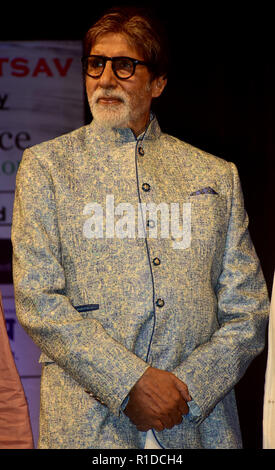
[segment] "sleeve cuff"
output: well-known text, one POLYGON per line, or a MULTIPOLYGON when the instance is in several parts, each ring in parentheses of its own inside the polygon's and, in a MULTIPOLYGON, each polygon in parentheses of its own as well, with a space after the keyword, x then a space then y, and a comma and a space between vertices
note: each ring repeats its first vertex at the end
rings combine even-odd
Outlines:
POLYGON ((186 416, 186 419, 190 422, 194 423, 195 424, 199 424, 202 418, 202 415, 201 410, 197 404, 194 400, 192 400, 188 402, 189 412, 186 416))
POLYGON ((123 401, 120 407, 120 410, 123 411, 124 411, 128 403, 129 399, 129 395, 127 395, 125 399, 123 401))

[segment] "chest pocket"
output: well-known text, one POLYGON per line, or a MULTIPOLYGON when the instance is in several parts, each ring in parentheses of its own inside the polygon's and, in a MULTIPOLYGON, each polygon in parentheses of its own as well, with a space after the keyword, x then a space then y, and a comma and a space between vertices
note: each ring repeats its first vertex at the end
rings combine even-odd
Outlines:
POLYGON ((74 306, 75 309, 80 313, 81 313, 84 318, 86 318, 89 316, 89 312, 92 312, 99 309, 99 304, 86 304, 82 305, 74 306))
POLYGON ((94 310, 98 310, 99 308, 99 304, 86 304, 84 305, 74 306, 74 307, 77 311, 83 313, 81 312, 86 312, 94 310))

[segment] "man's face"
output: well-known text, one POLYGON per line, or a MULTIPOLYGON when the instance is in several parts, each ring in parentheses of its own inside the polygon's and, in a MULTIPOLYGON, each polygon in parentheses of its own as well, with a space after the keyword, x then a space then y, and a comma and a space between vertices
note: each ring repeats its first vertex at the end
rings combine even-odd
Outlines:
MULTIPOLYGON (((116 77, 112 69, 112 65, 111 61, 107 61, 104 71, 100 78, 96 79, 86 75, 86 84, 87 96, 93 117, 100 125, 108 127, 130 127, 136 135, 143 131, 149 121, 151 102, 153 97, 158 97, 162 92, 166 84, 166 79, 160 77, 151 81, 149 71, 147 67, 142 65, 137 65, 134 75, 126 80, 122 80, 116 77)), ((144 60, 134 47, 130 46, 124 34, 107 33, 99 38, 91 49, 90 54, 112 57, 121 56, 129 57, 140 60, 144 60)))

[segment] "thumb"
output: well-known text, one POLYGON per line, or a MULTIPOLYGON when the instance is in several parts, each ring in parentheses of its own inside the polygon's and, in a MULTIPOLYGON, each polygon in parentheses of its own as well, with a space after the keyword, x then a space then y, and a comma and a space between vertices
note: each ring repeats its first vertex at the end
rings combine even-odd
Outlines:
POLYGON ((175 385, 178 390, 181 394, 185 401, 191 401, 192 399, 191 395, 189 393, 188 386, 182 381, 178 378, 179 377, 174 376, 175 380, 175 385))

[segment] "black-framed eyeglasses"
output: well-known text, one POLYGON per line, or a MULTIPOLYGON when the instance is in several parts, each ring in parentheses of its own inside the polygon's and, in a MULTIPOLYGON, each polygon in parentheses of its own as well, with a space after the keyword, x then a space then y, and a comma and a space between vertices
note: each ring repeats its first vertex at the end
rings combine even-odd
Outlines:
POLYGON ((95 79, 100 78, 104 71, 107 61, 112 61, 112 69, 116 77, 122 80, 127 79, 134 75, 135 71, 137 65, 143 65, 149 67, 150 65, 149 63, 132 58, 128 57, 121 56, 117 57, 110 57, 95 55, 90 55, 82 58, 83 67, 85 74, 95 79))

